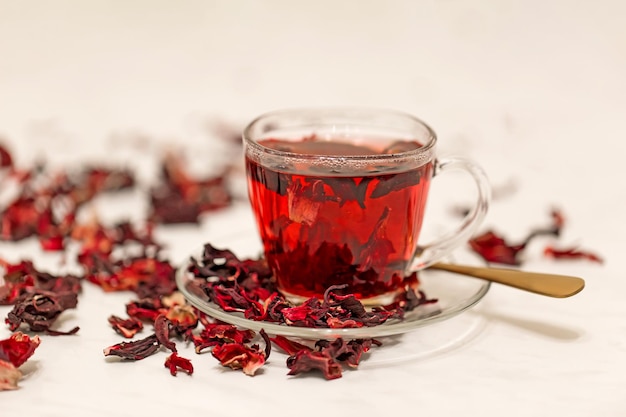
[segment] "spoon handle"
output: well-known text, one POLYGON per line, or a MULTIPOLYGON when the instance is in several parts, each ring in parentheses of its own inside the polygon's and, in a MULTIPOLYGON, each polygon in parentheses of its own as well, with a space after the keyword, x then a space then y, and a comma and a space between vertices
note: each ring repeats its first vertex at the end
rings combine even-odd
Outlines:
POLYGON ((547 296, 559 298, 564 298, 572 296, 578 293, 584 288, 585 282, 583 279, 577 277, 561 275, 529 272, 511 269, 484 267, 476 267, 464 265, 437 263, 429 267, 431 268, 470 276, 505 285, 547 296))

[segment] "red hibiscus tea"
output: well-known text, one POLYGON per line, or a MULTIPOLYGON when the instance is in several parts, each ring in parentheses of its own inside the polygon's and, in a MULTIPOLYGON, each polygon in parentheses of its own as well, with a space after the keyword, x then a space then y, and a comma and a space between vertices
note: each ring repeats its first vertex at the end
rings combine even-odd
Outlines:
POLYGON ((436 134, 427 125, 410 115, 384 110, 350 109, 304 109, 269 113, 258 118, 247 126, 243 134, 249 195, 267 260, 279 290, 295 302, 312 297, 322 298, 327 290, 354 294, 365 304, 391 303, 395 294, 417 284, 415 272, 439 260, 457 246, 467 242, 486 212, 489 190, 483 172, 468 161, 456 159, 438 159, 437 172, 459 169, 471 174, 478 187, 478 202, 457 230, 418 250, 418 241, 431 178, 434 171, 436 134))
MULTIPOLYGON (((417 167, 384 164, 352 167, 348 164, 340 169, 320 166, 303 169, 292 165, 266 166, 248 157, 246 161, 250 196, 268 263, 274 272, 277 285, 287 296, 305 298, 313 296, 321 297, 330 286, 349 284, 345 291, 365 300, 396 292, 408 284, 405 274, 416 250, 423 212, 432 171, 432 161, 417 167)), ((340 141, 319 140, 307 138, 301 141, 290 141, 274 139, 260 140, 259 144, 267 148, 305 155, 346 156, 388 154, 396 151, 396 147, 401 146, 404 151, 422 147, 418 142, 390 143, 379 148, 340 141)))

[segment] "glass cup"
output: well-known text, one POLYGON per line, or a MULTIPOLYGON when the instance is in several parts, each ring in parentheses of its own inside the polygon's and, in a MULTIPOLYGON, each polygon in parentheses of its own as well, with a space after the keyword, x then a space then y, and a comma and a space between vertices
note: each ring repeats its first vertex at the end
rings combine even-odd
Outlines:
POLYGON ((277 288, 294 303, 312 297, 322 298, 326 290, 355 294, 364 304, 385 304, 392 301, 395 295, 417 284, 416 272, 440 260, 458 246, 467 242, 486 214, 490 199, 490 187, 484 172, 472 162, 458 158, 435 159, 436 134, 429 126, 411 115, 382 109, 341 108, 283 110, 264 114, 250 123, 243 132, 248 192, 267 261, 273 273, 277 288), (459 225, 432 243, 418 245, 431 178, 453 170, 463 170, 473 178, 478 190, 476 203, 459 225))

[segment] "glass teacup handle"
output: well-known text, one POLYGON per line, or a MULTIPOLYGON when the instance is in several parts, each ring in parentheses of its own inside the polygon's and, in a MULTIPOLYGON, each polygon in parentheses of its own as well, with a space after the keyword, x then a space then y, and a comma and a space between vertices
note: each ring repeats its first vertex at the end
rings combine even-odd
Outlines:
POLYGON ((465 216, 460 225, 456 228, 445 233, 435 241, 425 245, 420 245, 412 265, 412 270, 418 270, 423 269, 439 261, 459 246, 468 242, 476 230, 482 222, 487 212, 491 197, 491 188, 487 176, 481 168, 469 160, 453 157, 436 160, 435 165, 435 177, 450 171, 463 171, 469 174, 473 179, 477 187, 477 198, 474 205, 465 216))

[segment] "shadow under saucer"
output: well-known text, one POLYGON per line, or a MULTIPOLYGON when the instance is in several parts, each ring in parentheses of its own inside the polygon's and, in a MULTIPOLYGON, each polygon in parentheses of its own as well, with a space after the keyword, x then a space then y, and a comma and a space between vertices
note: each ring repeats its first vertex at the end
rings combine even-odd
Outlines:
POLYGON ((489 320, 479 312, 474 310, 480 310, 482 306, 477 306, 471 310, 445 321, 440 322, 427 327, 417 329, 411 332, 379 339, 383 344, 380 348, 372 349, 369 357, 361 362, 359 367, 363 369, 384 366, 392 366, 396 364, 405 364, 409 361, 418 361, 425 360, 452 352, 462 348, 477 338, 487 328, 489 320))

